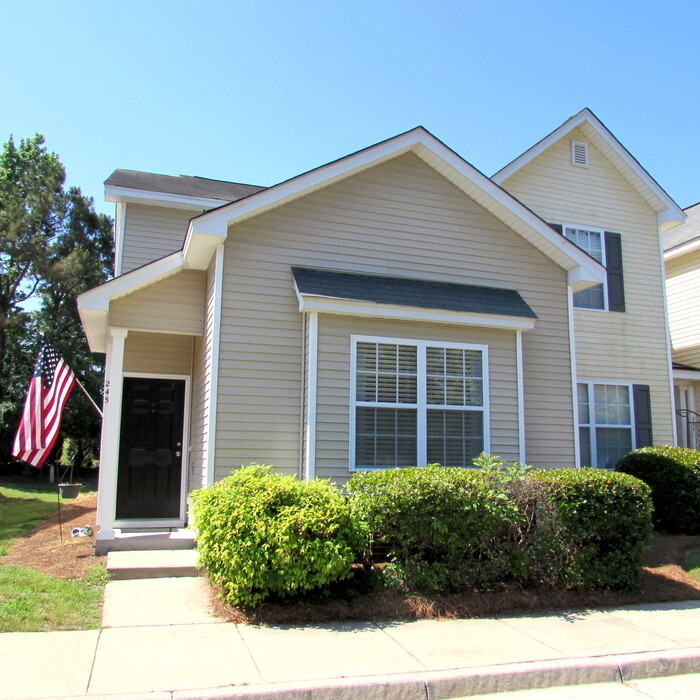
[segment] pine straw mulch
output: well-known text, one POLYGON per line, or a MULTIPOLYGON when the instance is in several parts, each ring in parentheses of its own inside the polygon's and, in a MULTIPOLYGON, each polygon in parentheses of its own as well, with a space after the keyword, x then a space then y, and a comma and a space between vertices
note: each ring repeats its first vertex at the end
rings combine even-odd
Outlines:
POLYGON ((33 531, 13 542, 7 555, 0 558, 0 566, 14 566, 32 568, 63 579, 76 579, 84 576, 88 568, 105 565, 105 557, 96 557, 95 552, 95 537, 73 538, 70 533, 73 528, 90 525, 96 533, 96 514, 97 492, 81 494, 75 499, 69 502, 61 501, 61 514, 63 543, 60 538, 58 512, 53 514, 33 531))
POLYGON ((571 609, 581 609, 700 599, 700 587, 681 566, 687 550, 700 548, 700 536, 668 535, 655 533, 650 550, 647 555, 639 592, 625 593, 609 591, 562 591, 549 589, 531 590, 510 586, 491 591, 448 596, 409 595, 387 589, 373 590, 352 596, 264 603, 256 609, 234 607, 227 604, 219 597, 221 591, 212 587, 213 614, 232 622, 256 624, 317 624, 340 621, 406 620, 445 618, 465 618, 571 609))

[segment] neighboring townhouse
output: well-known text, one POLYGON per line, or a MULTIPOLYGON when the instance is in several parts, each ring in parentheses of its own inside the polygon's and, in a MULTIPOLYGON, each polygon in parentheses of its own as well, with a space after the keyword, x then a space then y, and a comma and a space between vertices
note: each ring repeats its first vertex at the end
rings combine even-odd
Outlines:
POLYGON ((99 503, 99 548, 108 549, 126 528, 180 527, 185 523, 187 494, 251 462, 271 463, 281 472, 345 482, 354 471, 427 464, 467 467, 482 450, 541 467, 588 465, 608 467, 635 446, 674 441, 672 386, 659 233, 685 221, 683 212, 589 110, 585 109, 490 179, 420 127, 267 189, 233 183, 118 170, 106 181, 106 198, 117 203, 115 279, 79 297, 79 308, 91 349, 107 353, 99 503))
POLYGON ((669 325, 672 347, 673 369, 678 445, 700 449, 700 204, 696 204, 685 209, 688 221, 664 234, 664 252, 669 325))

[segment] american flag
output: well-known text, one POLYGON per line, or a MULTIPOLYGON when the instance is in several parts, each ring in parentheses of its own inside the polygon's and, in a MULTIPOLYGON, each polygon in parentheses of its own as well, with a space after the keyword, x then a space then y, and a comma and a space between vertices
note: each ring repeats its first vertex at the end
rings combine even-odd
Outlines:
POLYGON ((12 454, 19 459, 37 468, 41 468, 55 444, 58 435, 64 407, 76 382, 75 376, 51 345, 44 345, 41 349, 29 387, 22 416, 15 438, 12 454))

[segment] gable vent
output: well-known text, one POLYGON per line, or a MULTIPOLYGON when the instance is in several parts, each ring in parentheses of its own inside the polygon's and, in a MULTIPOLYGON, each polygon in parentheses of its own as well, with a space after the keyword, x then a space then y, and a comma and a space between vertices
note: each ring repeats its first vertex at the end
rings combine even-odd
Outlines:
POLYGON ((584 166, 588 166, 588 145, 586 142, 576 141, 571 141, 571 153, 572 165, 584 166))

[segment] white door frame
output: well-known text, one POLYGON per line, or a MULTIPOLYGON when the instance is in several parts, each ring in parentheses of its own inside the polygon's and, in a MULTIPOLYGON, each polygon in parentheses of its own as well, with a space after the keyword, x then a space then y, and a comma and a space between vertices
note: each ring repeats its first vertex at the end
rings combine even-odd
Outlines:
MULTIPOLYGON (((186 516, 186 500, 189 483, 189 441, 190 407, 191 399, 190 395, 191 375, 146 373, 140 372, 121 372, 122 385, 124 378, 132 378, 184 380, 185 384, 183 416, 182 464, 181 469, 181 487, 179 517, 174 519, 115 519, 113 527, 121 529, 130 528, 184 527, 186 516)), ((117 445, 117 473, 119 458, 119 445, 117 445)), ((114 507, 116 513, 116 489, 114 507)), ((120 406, 120 417, 122 408, 120 406)))

